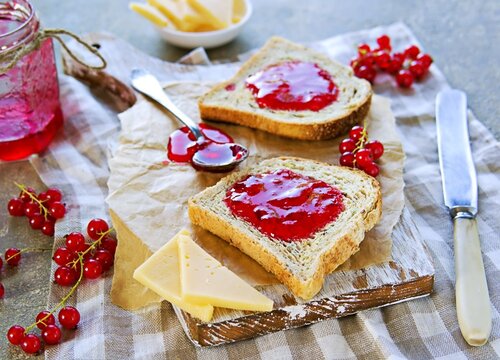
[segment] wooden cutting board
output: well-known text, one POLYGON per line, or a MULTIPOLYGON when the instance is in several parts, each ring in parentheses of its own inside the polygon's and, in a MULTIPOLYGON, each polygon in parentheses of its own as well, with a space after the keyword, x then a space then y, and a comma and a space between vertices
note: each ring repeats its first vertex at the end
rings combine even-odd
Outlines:
MULTIPOLYGON (((205 323, 174 307, 178 317, 187 335, 198 346, 213 346, 245 339, 268 333, 306 325, 330 318, 336 318, 350 315, 362 310, 384 306, 428 295, 432 292, 434 277, 434 270, 430 256, 409 212, 405 207, 392 235, 393 241, 392 260, 384 263, 359 270, 337 271, 327 276, 323 289, 311 300, 306 302, 294 297, 284 285, 274 285, 260 289, 264 294, 274 300, 275 308, 272 312, 256 313, 217 308, 211 323, 205 323)), ((84 39, 97 47, 108 61, 108 66, 105 71, 93 71, 81 66, 64 53, 63 60, 65 72, 100 89, 107 96, 111 97, 115 110, 124 111, 135 103, 136 99, 134 92, 126 85, 132 67, 143 67, 156 74, 171 74, 169 80, 175 80, 175 73, 184 71, 189 74, 189 66, 172 65, 146 55, 125 42, 107 34, 90 34, 84 39)), ((89 62, 93 59, 85 53, 73 42, 68 45, 79 56, 89 62)), ((228 76, 236 69, 228 67, 228 76)), ((208 66, 205 79, 210 78, 208 66)))

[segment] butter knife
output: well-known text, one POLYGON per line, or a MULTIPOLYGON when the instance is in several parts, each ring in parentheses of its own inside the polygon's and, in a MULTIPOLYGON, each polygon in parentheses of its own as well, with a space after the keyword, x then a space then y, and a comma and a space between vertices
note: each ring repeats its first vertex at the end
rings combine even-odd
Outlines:
POLYGON ((448 208, 454 224, 454 241, 456 282, 455 287, 458 323, 464 338, 470 346, 480 346, 486 343, 490 334, 492 325, 490 301, 481 251, 476 219, 478 208, 478 194, 476 174, 471 153, 467 120, 467 102, 465 93, 458 90, 449 89, 441 91, 436 97, 436 110, 437 135, 439 158, 445 204, 448 208))

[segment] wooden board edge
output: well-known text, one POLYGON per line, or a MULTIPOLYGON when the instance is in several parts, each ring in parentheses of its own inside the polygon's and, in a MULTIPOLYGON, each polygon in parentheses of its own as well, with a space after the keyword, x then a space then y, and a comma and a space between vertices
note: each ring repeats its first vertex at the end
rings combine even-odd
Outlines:
POLYGON ((253 314, 233 320, 229 320, 218 323, 202 323, 182 311, 178 312, 179 318, 186 333, 190 339, 195 345, 204 347, 221 345, 251 338, 279 331, 308 325, 331 318, 339 318, 354 314, 360 311, 394 304, 429 295, 432 291, 434 282, 434 275, 432 274, 399 284, 390 284, 367 290, 362 290, 329 298, 322 299, 303 304, 286 307, 267 312, 253 314))

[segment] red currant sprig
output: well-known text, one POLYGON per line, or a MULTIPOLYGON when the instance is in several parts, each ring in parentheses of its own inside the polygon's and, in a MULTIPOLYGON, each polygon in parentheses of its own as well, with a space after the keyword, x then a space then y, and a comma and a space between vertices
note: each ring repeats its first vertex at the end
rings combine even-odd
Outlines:
MULTIPOLYGON (((64 286, 71 286, 70 290, 52 310, 40 312, 36 317, 35 322, 26 328, 15 324, 8 330, 7 337, 11 344, 18 345, 27 353, 34 354, 41 350, 42 342, 39 336, 29 332, 37 327, 41 330, 41 337, 46 345, 54 345, 60 342, 62 334, 61 329, 56 323, 55 313, 59 311, 57 316, 60 326, 67 329, 75 329, 80 320, 80 313, 75 307, 65 305, 68 300, 74 293, 84 278, 91 279, 97 278, 112 266, 117 242, 109 234, 114 230, 108 226, 107 222, 101 219, 92 219, 87 226, 87 233, 93 241, 86 244, 84 235, 76 231, 66 235, 66 246, 58 248, 55 252, 53 259, 59 266, 55 273, 55 280, 57 284, 64 286)), ((14 256, 19 256, 23 250, 14 249, 14 256)), ((6 256, 6 260, 12 260, 13 257, 6 256)))
POLYGON ((362 170, 369 175, 375 177, 379 174, 379 167, 374 161, 378 159, 383 155, 384 149, 383 144, 376 140, 368 141, 368 134, 364 126, 354 126, 349 132, 349 138, 342 140, 339 146, 339 150, 341 154, 339 162, 342 166, 354 167, 362 170))
POLYGON ((61 191, 55 188, 51 188, 44 192, 42 192, 37 195, 34 189, 21 184, 14 183, 21 191, 19 197, 11 199, 8 203, 8 210, 11 216, 24 216, 28 217, 29 223, 32 228, 36 230, 41 230, 45 235, 52 236, 54 233, 54 225, 56 220, 64 217, 66 210, 65 205, 61 203, 62 197, 61 191))
POLYGON ((430 55, 422 53, 416 45, 412 45, 405 49, 403 53, 392 53, 391 39, 386 35, 383 35, 376 39, 378 47, 371 49, 368 44, 360 44, 358 47, 358 56, 352 60, 350 64, 356 76, 367 80, 373 83, 377 74, 377 70, 387 72, 395 76, 398 86, 405 88, 410 88, 415 80, 421 80, 428 72, 433 60, 430 55))

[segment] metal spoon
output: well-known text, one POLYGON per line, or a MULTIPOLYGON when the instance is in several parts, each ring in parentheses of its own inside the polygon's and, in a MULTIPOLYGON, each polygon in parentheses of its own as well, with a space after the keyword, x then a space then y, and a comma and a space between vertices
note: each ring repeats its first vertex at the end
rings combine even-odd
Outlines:
MULTIPOLYGON (((206 139, 199 127, 191 118, 184 113, 175 105, 164 91, 156 77, 155 77, 147 71, 143 69, 133 69, 131 75, 131 83, 133 88, 143 94, 155 101, 163 107, 173 116, 182 123, 189 128, 196 138, 198 143, 204 143, 206 139)), ((234 143, 230 144, 218 144, 212 143, 212 148, 219 146, 223 150, 228 150, 232 156, 226 156, 220 163, 206 162, 206 153, 204 157, 203 151, 196 152, 192 159, 193 166, 197 169, 212 172, 226 172, 231 170, 248 157, 248 149, 242 145, 234 143)))

